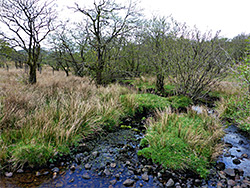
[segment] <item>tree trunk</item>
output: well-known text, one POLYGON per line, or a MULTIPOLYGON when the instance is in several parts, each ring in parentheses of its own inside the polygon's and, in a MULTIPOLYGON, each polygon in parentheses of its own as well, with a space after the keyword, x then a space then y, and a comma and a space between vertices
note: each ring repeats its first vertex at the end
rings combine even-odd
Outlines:
POLYGON ((161 74, 157 74, 156 87, 157 90, 161 92, 165 91, 164 90, 164 76, 161 74))
POLYGON ((31 84, 35 84, 37 82, 36 75, 36 63, 32 64, 31 62, 30 67, 29 82, 31 84))
POLYGON ((97 70, 96 75, 96 83, 97 85, 101 85, 102 83, 102 70, 97 70))

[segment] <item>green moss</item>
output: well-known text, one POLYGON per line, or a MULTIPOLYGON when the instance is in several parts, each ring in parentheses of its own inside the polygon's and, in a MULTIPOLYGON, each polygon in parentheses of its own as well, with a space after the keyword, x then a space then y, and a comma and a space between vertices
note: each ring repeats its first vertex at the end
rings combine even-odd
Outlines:
POLYGON ((189 113, 184 115, 170 114, 162 114, 158 121, 154 122, 148 127, 147 132, 145 138, 141 141, 141 145, 145 146, 145 145, 149 144, 149 146, 141 150, 138 154, 152 159, 156 163, 162 164, 164 167, 174 169, 176 170, 181 169, 188 169, 194 171, 202 177, 206 177, 208 173, 208 168, 211 161, 211 157, 214 151, 215 146, 219 141, 223 133, 220 127, 214 123, 212 119, 205 120, 203 117, 189 113), (216 132, 216 136, 214 135, 216 132))
POLYGON ((183 108, 185 108, 191 105, 192 104, 192 100, 188 97, 184 96, 180 95, 182 96, 173 96, 168 98, 168 101, 171 102, 171 106, 176 109, 183 108))
POLYGON ((174 95, 175 93, 175 86, 171 85, 164 85, 164 92, 169 95, 174 95))
POLYGON ((134 94, 130 95, 123 95, 121 96, 121 100, 126 109, 126 110, 129 115, 133 115, 136 113, 141 113, 145 110, 148 111, 152 111, 158 109, 162 110, 166 108, 171 106, 176 109, 188 107, 192 102, 193 101, 189 98, 184 96, 175 96, 167 98, 152 94, 134 94), (134 99, 132 100, 128 100, 132 98, 134 99), (133 104, 136 103, 136 105, 133 104))
POLYGON ((41 166, 46 164, 49 159, 53 154, 54 153, 53 149, 54 149, 51 145, 47 144, 47 145, 40 143, 37 142, 33 143, 25 143, 21 142, 12 148, 12 161, 15 163, 25 164, 27 161, 30 166, 41 166))

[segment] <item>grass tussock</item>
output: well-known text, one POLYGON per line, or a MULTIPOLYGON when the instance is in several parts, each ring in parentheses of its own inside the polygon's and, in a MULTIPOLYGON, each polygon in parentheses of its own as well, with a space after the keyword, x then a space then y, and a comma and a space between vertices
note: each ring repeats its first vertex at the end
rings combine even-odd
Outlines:
POLYGON ((250 130, 250 98, 249 93, 248 93, 246 88, 242 87, 242 85, 238 82, 232 82, 224 81, 226 82, 221 82, 220 87, 217 88, 216 92, 221 96, 221 100, 217 103, 217 108, 216 110, 221 118, 230 122, 231 123, 233 122, 237 124, 239 128, 245 131, 249 132, 250 130))
POLYGON ((43 165, 57 153, 70 153, 69 148, 80 140, 87 137, 92 134, 105 130, 110 130, 119 124, 120 120, 124 115, 124 108, 120 101, 120 96, 132 93, 129 90, 118 85, 111 85, 107 87, 97 87, 89 82, 88 78, 65 77, 63 73, 57 71, 54 76, 51 72, 45 71, 42 75, 38 75, 38 83, 35 85, 28 85, 23 82, 23 72, 18 70, 11 70, 8 72, 0 70, 1 77, 0 84, 0 164, 3 166, 8 162, 12 163, 15 168, 27 164, 31 166, 39 166, 43 165))
POLYGON ((179 170, 184 170, 186 169, 194 171, 204 178, 208 174, 208 170, 209 165, 221 150, 221 144, 218 144, 223 134, 223 130, 218 120, 205 114, 197 114, 191 110, 186 114, 174 114, 168 109, 162 112, 158 111, 156 119, 149 121, 145 138, 140 143, 148 146, 140 151, 139 154, 151 159, 155 162, 163 165, 164 167, 179 170))

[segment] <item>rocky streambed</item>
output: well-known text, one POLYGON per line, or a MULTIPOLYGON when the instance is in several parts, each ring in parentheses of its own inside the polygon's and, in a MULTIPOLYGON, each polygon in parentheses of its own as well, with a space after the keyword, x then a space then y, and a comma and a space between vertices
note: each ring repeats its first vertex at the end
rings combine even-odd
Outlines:
POLYGON ((207 181, 200 178, 189 172, 177 172, 169 169, 165 169, 160 165, 154 164, 149 160, 137 155, 137 151, 141 149, 139 145, 140 141, 144 134, 143 130, 136 129, 143 126, 143 122, 139 122, 135 129, 123 129, 106 135, 80 145, 74 155, 63 161, 63 155, 60 164, 50 164, 49 168, 45 169, 41 169, 36 171, 20 170, 13 174, 9 172, 0 178, 0 187, 18 187, 95 187, 106 187, 110 188, 115 187, 181 187, 210 187, 250 187, 250 145, 249 138, 243 135, 235 126, 231 126, 225 130, 226 133, 223 139, 226 146, 223 155, 220 156, 215 166, 210 170, 210 174, 207 181))

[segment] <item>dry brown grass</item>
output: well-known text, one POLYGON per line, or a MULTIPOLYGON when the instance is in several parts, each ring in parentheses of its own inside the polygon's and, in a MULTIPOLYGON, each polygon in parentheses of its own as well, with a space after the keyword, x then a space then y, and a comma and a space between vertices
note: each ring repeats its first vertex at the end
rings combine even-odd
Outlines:
POLYGON ((22 159, 20 155, 25 151, 19 149, 24 145, 32 145, 32 149, 38 144, 42 145, 42 150, 46 145, 49 151, 52 145, 54 148, 54 153, 61 152, 59 148, 68 147, 79 140, 87 137, 91 134, 97 133, 104 130, 113 128, 118 125, 120 118, 125 115, 120 100, 120 95, 130 93, 129 90, 118 85, 111 85, 107 87, 97 87, 93 84, 91 84, 88 78, 80 78, 72 76, 66 77, 63 72, 57 72, 53 75, 51 70, 45 70, 42 74, 38 74, 38 83, 34 85, 26 84, 26 76, 22 70, 18 70, 12 69, 8 72, 5 70, 0 69, 1 78, 0 79, 0 128, 1 132, 0 142, 5 143, 0 145, 0 157, 7 155, 4 153, 6 146, 12 144, 11 159, 13 163, 24 163, 27 159, 22 159))

